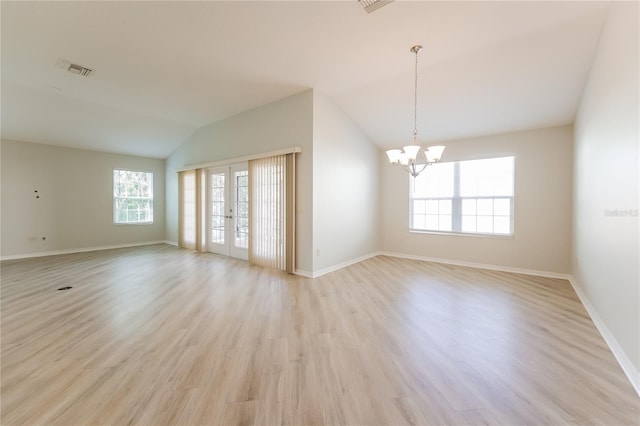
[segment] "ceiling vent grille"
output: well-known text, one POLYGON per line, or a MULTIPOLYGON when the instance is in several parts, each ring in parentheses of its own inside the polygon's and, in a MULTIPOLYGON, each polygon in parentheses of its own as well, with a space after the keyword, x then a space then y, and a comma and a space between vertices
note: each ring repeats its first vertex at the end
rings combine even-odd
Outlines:
POLYGON ((56 65, 60 68, 65 70, 73 74, 74 74, 86 77, 90 75, 93 71, 92 69, 76 64, 70 62, 63 59, 58 59, 56 65))
POLYGON ((395 0, 358 0, 358 2, 364 9, 367 13, 371 13, 388 4, 394 1, 395 0))

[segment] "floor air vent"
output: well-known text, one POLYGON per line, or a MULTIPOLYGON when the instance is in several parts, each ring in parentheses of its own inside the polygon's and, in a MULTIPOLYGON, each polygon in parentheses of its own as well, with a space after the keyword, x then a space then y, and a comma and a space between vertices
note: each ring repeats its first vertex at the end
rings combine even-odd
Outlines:
POLYGON ((93 71, 92 69, 76 64, 70 62, 63 59, 58 59, 56 65, 60 68, 65 70, 73 74, 84 76, 89 76, 93 71))

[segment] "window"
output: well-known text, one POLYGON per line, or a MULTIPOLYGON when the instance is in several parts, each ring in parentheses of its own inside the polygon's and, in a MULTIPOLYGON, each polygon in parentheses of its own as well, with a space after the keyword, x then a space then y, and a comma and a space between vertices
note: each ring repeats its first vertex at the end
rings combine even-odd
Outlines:
POLYGON ((434 164, 430 166, 416 178, 411 178, 410 199, 410 230, 473 234, 513 235, 514 175, 514 156, 488 159, 434 164))
POLYGON ((114 169, 113 174, 114 206, 114 223, 119 224, 130 224, 153 223, 153 173, 145 172, 114 169))

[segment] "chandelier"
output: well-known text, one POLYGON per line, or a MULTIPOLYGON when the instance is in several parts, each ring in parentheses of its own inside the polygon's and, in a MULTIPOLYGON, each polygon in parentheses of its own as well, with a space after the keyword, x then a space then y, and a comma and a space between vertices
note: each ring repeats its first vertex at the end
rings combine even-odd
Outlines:
POLYGON ((398 149, 387 150, 386 153, 391 164, 402 166, 411 176, 416 177, 425 170, 428 165, 433 164, 440 160, 446 146, 430 146, 424 152, 421 148, 418 137, 417 126, 417 103, 418 71, 418 53, 422 50, 422 46, 416 45, 409 50, 415 54, 415 69, 414 92, 414 121, 413 140, 411 145, 404 146, 402 150, 398 149))

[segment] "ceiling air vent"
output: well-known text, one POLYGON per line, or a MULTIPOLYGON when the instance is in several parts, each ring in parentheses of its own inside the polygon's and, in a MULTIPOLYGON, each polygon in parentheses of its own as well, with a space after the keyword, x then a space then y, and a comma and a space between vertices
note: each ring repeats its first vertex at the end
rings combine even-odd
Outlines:
POLYGON ((364 9, 367 13, 371 13, 386 5, 390 3, 395 0, 358 0, 358 2, 364 9))
POLYGON ((76 64, 70 62, 62 59, 58 59, 56 65, 60 68, 65 70, 73 74, 84 76, 89 76, 93 71, 92 69, 76 64))

